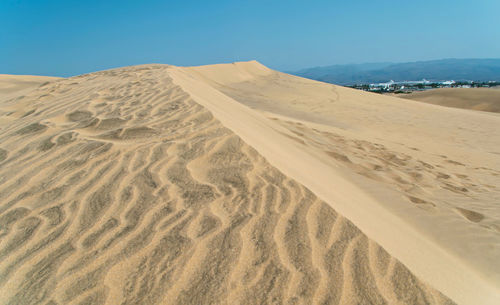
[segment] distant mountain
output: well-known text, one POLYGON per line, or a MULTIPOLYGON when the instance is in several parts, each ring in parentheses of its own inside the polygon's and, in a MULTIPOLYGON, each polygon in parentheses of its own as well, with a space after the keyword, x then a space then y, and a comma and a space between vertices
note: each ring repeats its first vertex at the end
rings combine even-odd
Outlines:
POLYGON ((374 63, 360 64, 338 65, 310 68, 290 73, 303 77, 330 83, 345 85, 386 82, 390 80, 398 81, 427 79, 428 80, 448 80, 463 81, 467 80, 478 81, 500 81, 500 59, 445 59, 441 60, 423 61, 403 63, 374 63))

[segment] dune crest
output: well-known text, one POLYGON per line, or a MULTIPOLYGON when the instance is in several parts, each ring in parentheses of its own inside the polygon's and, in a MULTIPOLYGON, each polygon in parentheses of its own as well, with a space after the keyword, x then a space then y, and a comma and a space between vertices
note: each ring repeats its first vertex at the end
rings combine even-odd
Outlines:
POLYGON ((496 207, 499 196, 500 137, 496 131, 500 118, 493 114, 450 109, 378 95, 309 80, 273 71, 242 80, 237 78, 227 80, 220 71, 228 72, 234 65, 215 65, 182 69, 174 79, 199 102, 210 110, 222 121, 284 173, 303 184, 353 222, 407 265, 417 274, 462 304, 495 304, 500 297, 500 265, 497 259, 500 255, 500 210, 496 207))
MULTIPOLYGON (((273 158, 267 153, 280 145, 314 158, 316 151, 302 146, 314 147, 311 140, 324 138, 312 134, 319 125, 301 126, 276 113, 271 120, 218 90, 221 85, 233 90, 227 82, 243 83, 259 77, 276 77, 275 72, 255 62, 227 65, 215 72, 213 67, 181 68, 164 65, 148 65, 122 68, 51 81, 43 86, 30 89, 19 96, 0 99, 0 303, 5 304, 378 304, 454 304, 451 300, 414 273, 334 208, 335 202, 326 202, 311 189, 275 164, 272 160, 288 155, 277 149, 273 158), (234 105, 244 108, 244 126, 263 128, 269 135, 241 131, 217 110, 226 110, 234 121, 243 117, 230 111, 234 105), (266 150, 262 148, 269 140, 275 143, 266 150), (259 144, 251 138, 268 140, 259 144)), ((332 148, 320 155, 335 161, 323 169, 341 182, 343 178, 341 163, 356 164, 357 160, 332 148)), ((350 184, 338 184, 339 202, 369 200, 369 194, 353 193, 350 184)), ((489 223, 474 211, 470 211, 453 209, 459 220, 477 224, 489 223)), ((471 286, 484 293, 483 281, 471 286)), ((484 295, 479 299, 485 305, 491 295, 484 295)), ((388 157, 397 165, 402 156, 388 157)), ((381 214, 377 221, 394 220, 381 214)), ((345 151, 355 145, 346 140, 345 151)), ((336 187, 319 181, 316 186, 336 187)))

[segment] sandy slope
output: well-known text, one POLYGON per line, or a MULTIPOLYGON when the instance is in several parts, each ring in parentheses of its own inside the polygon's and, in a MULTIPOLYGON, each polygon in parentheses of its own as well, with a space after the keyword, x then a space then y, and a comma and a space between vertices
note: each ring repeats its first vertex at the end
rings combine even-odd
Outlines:
POLYGON ((399 97, 437 105, 467 109, 495 112, 500 112, 500 90, 489 88, 442 88, 438 89, 430 90, 419 92, 414 92, 410 94, 402 94, 396 95, 399 97))
MULTIPOLYGON (((43 84, 47 82, 54 81, 60 78, 54 77, 39 76, 23 75, 12 75, 0 74, 0 100, 5 100, 17 98, 21 98, 23 94, 28 93, 43 84)), ((4 117, 0 117, 0 124, 6 123, 13 118, 8 118, 4 117)))
POLYGON ((496 304, 500 296, 500 211, 498 205, 500 178, 500 136, 497 131, 500 121, 499 115, 433 106, 359 91, 304 79, 273 71, 255 62, 184 68, 178 81, 188 92, 204 92, 194 98, 210 109, 214 114, 282 171, 307 187, 326 201, 418 274, 460 303, 469 304, 496 304), (245 106, 258 110, 259 114, 245 106))
MULTIPOLYGON (((426 182, 444 190, 435 174, 442 164, 454 169, 449 188, 460 187, 455 171, 466 171, 472 185, 479 179, 491 179, 493 193, 496 176, 485 170, 474 177, 474 161, 488 166, 497 159, 479 156, 458 167, 459 156, 436 157, 441 163, 416 169, 420 162, 392 151, 399 145, 392 143, 391 123, 381 119, 371 132, 385 132, 382 145, 353 137, 370 137, 370 130, 349 128, 347 115, 344 130, 330 123, 328 100, 336 87, 306 82, 313 90, 300 89, 297 78, 273 72, 255 62, 195 69, 156 65, 129 67, 52 81, 16 97, 0 98, 0 304, 448 304, 453 302, 427 283, 442 284, 442 278, 455 269, 460 280, 448 279, 454 285, 442 287, 455 299, 465 304, 473 298, 480 304, 487 304, 492 292, 487 282, 494 279, 498 267, 487 258, 495 254, 495 208, 486 213, 491 194, 474 199, 478 206, 463 211, 452 205, 445 207, 424 183, 417 184, 425 195, 396 183, 408 172, 421 170, 426 182), (455 243, 445 244, 446 251, 434 261, 427 256, 441 249, 431 233, 411 230, 423 222, 434 228, 440 220, 471 235, 456 244, 485 251, 459 257, 455 243), (277 95, 265 112, 252 110, 243 104, 255 107, 269 100, 269 95, 277 95), (392 253, 402 256, 421 279, 380 246, 380 241, 392 253), (460 296, 452 289, 466 280, 476 294, 467 290, 460 296), (361 161, 381 163, 381 179, 371 177, 378 169, 368 168, 361 161), (270 75, 282 77, 288 85, 263 82, 270 75), (368 236, 335 210, 347 212, 368 236), (381 202, 377 196, 386 191, 391 202, 381 202), (304 92, 315 95, 313 100, 300 100, 304 92), (492 272, 484 275, 481 266, 490 264, 492 272), (481 264, 468 266, 470 258, 476 258, 481 264), (415 246, 422 248, 409 258, 406 252, 415 250, 415 246), (304 113, 306 103, 318 108, 304 113), (443 267, 435 265, 443 258, 449 259, 443 267), (488 281, 477 280, 475 275, 489 276, 488 281), (262 77, 262 83, 255 88, 253 82, 262 77), (437 171, 424 172, 432 166, 437 171)), ((477 143, 495 149, 494 137, 477 143)), ((468 146, 457 131, 458 148, 468 146)), ((473 127, 481 132, 489 122, 482 116, 482 125, 473 127)), ((368 122, 369 113, 360 112, 360 120, 368 122)), ((483 194, 467 185, 473 197, 483 194)), ((415 138, 416 148, 425 136, 415 138)), ((374 101, 367 111, 377 109, 374 101)), ((349 90, 355 104, 357 96, 349 90)), ((423 156, 431 153, 419 150, 423 156)))
POLYGON ((4 98, 8 94, 22 95, 22 91, 29 89, 33 89, 47 82, 54 81, 60 78, 54 77, 41 76, 23 75, 10 75, 0 74, 0 98, 4 98))

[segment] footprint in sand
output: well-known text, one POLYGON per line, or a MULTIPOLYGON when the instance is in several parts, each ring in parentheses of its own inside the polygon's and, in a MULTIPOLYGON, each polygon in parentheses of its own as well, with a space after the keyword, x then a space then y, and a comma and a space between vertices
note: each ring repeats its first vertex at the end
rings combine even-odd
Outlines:
POLYGON ((82 110, 78 110, 67 114, 68 121, 69 120, 73 122, 80 122, 89 120, 93 118, 93 113, 92 113, 89 111, 82 110))
POLYGON ((436 207, 436 205, 434 203, 430 202, 427 201, 417 197, 411 196, 407 196, 410 201, 418 206, 419 205, 425 206, 429 206, 436 207))
POLYGON ((459 213, 462 216, 468 220, 472 222, 477 223, 483 220, 484 219, 484 215, 480 213, 470 210, 462 208, 456 208, 456 209, 459 213))
POLYGON ((48 127, 45 125, 38 123, 33 123, 20 129, 16 132, 17 134, 22 135, 26 135, 45 131, 48 127))
POLYGON ((5 150, 1 148, 0 149, 0 162, 4 161, 7 157, 8 156, 8 152, 5 150))

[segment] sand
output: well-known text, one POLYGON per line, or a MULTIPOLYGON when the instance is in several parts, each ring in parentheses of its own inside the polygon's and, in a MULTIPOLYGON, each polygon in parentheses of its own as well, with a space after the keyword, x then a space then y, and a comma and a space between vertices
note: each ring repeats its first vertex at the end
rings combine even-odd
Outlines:
POLYGON ((454 304, 494 304, 498 293, 498 210, 494 207, 498 193, 498 136, 480 137, 498 125, 499 116, 409 102, 402 106, 401 99, 365 94, 272 71, 256 62, 188 68, 160 65, 135 66, 52 80, 14 97, 0 96, 0 304, 454 304))
POLYGON ((6 95, 10 94, 14 94, 16 97, 22 95, 22 91, 29 91, 45 83, 59 79, 61 78, 56 77, 39 76, 25 75, 12 75, 0 74, 0 98, 6 98, 6 95))
POLYGON ((499 211, 498 207, 500 162, 499 153, 500 135, 496 132, 500 123, 498 115, 428 105, 317 82, 273 71, 255 62, 218 66, 193 67, 183 72, 183 85, 189 92, 204 92, 193 98, 206 106, 226 125, 267 158, 272 164, 310 189, 399 259, 415 273, 461 304, 495 304, 499 298, 500 266, 499 211))
POLYGON ((483 111, 486 111, 500 113, 500 90, 493 88, 440 88, 419 92, 414 92, 410 94, 398 94, 397 96, 402 98, 409 99, 442 106, 483 111))

